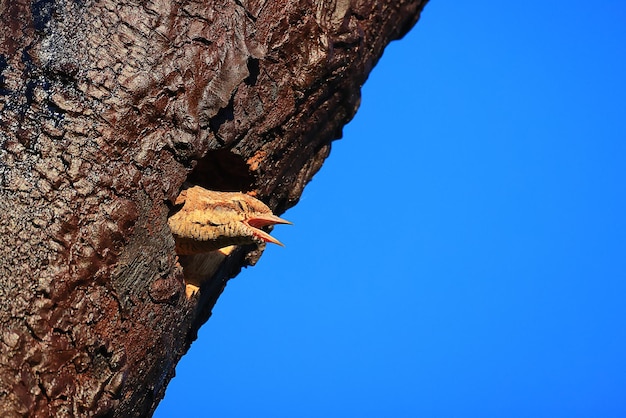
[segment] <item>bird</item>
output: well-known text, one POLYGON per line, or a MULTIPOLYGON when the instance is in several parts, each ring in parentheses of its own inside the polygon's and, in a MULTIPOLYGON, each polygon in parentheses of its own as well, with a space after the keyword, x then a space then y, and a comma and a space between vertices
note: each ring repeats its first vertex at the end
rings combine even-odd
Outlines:
POLYGON ((292 224, 290 222, 274 215, 269 207, 259 200, 249 195, 239 192, 224 192, 207 190, 199 186, 192 186, 182 191, 173 204, 178 210, 168 218, 168 224, 176 242, 176 251, 178 255, 188 255, 206 253, 231 245, 260 244, 267 242, 284 246, 280 241, 261 229, 266 226, 278 224, 292 224))
POLYGON ((174 202, 173 212, 167 220, 175 242, 175 250, 183 267, 187 287, 186 291, 188 298, 197 292, 202 281, 211 277, 223 260, 237 245, 273 243, 284 247, 282 243, 261 228, 272 225, 292 223, 273 214, 271 209, 261 201, 245 193, 214 191, 195 185, 183 189, 174 202))

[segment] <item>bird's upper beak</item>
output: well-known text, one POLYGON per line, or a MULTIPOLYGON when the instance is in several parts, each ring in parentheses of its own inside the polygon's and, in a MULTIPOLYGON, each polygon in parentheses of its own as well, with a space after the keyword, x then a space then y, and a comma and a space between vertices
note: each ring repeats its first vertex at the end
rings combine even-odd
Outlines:
POLYGON ((281 246, 285 246, 281 242, 264 231, 261 228, 265 226, 279 224, 292 224, 292 223, 279 217, 272 214, 255 214, 243 221, 253 230, 253 234, 258 238, 265 242, 270 242, 281 246))

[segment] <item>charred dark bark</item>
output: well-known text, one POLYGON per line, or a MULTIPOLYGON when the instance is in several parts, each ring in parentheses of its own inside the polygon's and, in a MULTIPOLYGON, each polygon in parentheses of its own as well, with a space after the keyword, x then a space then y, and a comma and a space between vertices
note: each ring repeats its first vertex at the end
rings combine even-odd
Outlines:
POLYGON ((415 23, 426 0, 370 1, 299 1, 90 0, 0 0, 0 301, 0 409, 4 416, 149 416, 162 396, 176 364, 208 317, 227 280, 260 255, 258 249, 238 248, 203 287, 200 298, 185 299, 182 272, 167 223, 168 210, 185 180, 208 189, 251 192, 279 214, 297 202, 303 189, 329 153, 330 145, 358 108, 360 88, 387 43, 402 36, 415 23))

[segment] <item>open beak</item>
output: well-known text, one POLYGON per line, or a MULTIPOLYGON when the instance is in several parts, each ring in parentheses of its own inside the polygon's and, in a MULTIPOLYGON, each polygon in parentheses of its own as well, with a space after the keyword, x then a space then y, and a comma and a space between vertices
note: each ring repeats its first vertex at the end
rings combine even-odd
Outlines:
POLYGON ((265 242, 268 242, 284 246, 281 242, 264 231, 260 228, 270 225, 281 224, 292 224, 292 223, 279 217, 272 214, 256 214, 244 221, 248 226, 252 228, 254 235, 265 242))

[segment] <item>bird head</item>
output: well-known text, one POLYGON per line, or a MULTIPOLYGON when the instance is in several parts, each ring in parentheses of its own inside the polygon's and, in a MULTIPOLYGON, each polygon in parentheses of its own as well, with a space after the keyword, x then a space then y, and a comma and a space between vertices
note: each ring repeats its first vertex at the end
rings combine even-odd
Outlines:
POLYGON ((230 245, 261 244, 267 242, 284 245, 261 228, 277 224, 292 224, 273 214, 267 205, 252 196, 237 192, 221 192, 206 190, 196 185, 181 192, 174 205, 178 210, 167 220, 176 242, 176 250, 179 255, 199 254, 217 250, 230 245))

